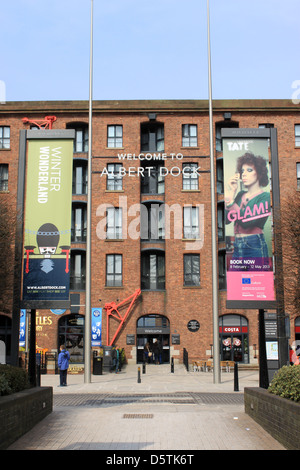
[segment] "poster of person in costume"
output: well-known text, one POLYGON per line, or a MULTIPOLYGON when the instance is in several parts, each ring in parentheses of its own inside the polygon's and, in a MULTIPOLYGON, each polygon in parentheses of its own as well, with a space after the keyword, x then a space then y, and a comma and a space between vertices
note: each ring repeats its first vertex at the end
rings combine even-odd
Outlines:
POLYGON ((272 248, 272 212, 270 192, 269 157, 268 139, 264 138, 255 139, 225 138, 223 142, 224 175, 225 215, 226 262, 227 286, 227 300, 233 301, 275 301, 272 248))
POLYGON ((50 301, 69 300, 70 271, 69 267, 70 257, 71 233, 72 166, 73 150, 73 141, 69 139, 58 140, 54 139, 44 140, 28 140, 25 209, 24 238, 23 283, 23 301, 50 301))

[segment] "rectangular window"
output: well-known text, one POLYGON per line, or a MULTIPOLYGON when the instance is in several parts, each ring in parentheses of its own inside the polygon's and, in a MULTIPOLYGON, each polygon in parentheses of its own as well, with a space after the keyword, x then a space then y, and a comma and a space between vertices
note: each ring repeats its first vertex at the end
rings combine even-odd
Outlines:
POLYGON ((199 238, 200 234, 199 225, 199 208, 197 207, 184 207, 183 212, 184 234, 184 238, 189 239, 195 239, 199 238))
POLYGON ((0 149, 10 149, 10 127, 6 126, 0 126, 0 149))
POLYGON ((108 254, 110 255, 106 255, 106 286, 109 287, 117 287, 122 286, 122 255, 118 254, 108 254))
POLYGON ((188 164, 183 164, 183 190, 198 190, 199 186, 198 181, 198 175, 196 171, 197 167, 197 163, 186 163, 188 164))
POLYGON ((81 128, 79 127, 75 129, 74 154, 75 153, 84 153, 88 152, 88 127, 83 127, 81 128))
POLYGON ((200 255, 198 254, 185 254, 184 257, 184 285, 187 286, 199 286, 200 284, 200 255))
POLYGON ((164 150, 164 125, 157 123, 143 123, 141 126, 141 151, 156 152, 156 151, 160 152, 164 150))
POLYGON ((224 211, 224 203, 220 202, 222 203, 218 203, 217 210, 217 214, 218 234, 218 240, 221 241, 225 241, 225 225, 224 216, 225 218, 224 211))
POLYGON ((217 159, 216 164, 216 171, 217 189, 217 193, 219 194, 223 194, 224 192, 224 185, 223 166, 223 159, 217 159))
POLYGON ((122 208, 109 208, 108 207, 107 212, 106 238, 109 239, 121 239, 122 237, 122 208))
POLYGON ((121 173, 122 164, 108 164, 107 167, 108 174, 107 179, 107 190, 117 191, 123 189, 123 182, 122 177, 120 173, 121 173))
POLYGON ((182 124, 182 146, 185 147, 197 147, 197 125, 188 124, 184 124, 183 126, 182 124))
POLYGON ((300 147, 300 124, 296 124, 298 125, 295 125, 295 147, 300 147))
POLYGON ((226 289, 226 255, 225 251, 219 251, 218 256, 219 277, 219 289, 221 290, 226 289))
POLYGON ((296 163, 297 179, 297 189, 300 190, 300 162, 296 163))
POLYGON ((141 262, 141 288, 147 290, 165 290, 165 257, 163 253, 142 253, 141 262))
POLYGON ((165 190, 164 183, 164 176, 162 171, 163 165, 155 162, 156 163, 151 164, 151 169, 146 167, 144 170, 144 174, 141 179, 141 190, 142 194, 163 194, 165 190))
POLYGON ((8 164, 0 164, 0 191, 8 191, 8 164))
POLYGON ((81 161, 77 161, 74 158, 73 177, 72 190, 72 194, 80 195, 83 194, 87 194, 87 161, 79 160, 81 161))
POLYGON ((70 282, 70 290, 85 290, 86 270, 86 258, 85 253, 72 252, 71 255, 71 259, 70 282))
POLYGON ((123 145, 123 126, 121 125, 111 125, 107 126, 107 147, 110 148, 121 148, 123 145))

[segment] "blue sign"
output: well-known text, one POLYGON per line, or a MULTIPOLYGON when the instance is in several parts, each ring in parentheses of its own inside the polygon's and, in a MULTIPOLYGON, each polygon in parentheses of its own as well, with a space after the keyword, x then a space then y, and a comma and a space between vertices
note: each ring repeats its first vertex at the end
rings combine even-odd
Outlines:
POLYGON ((92 324, 91 339, 91 343, 92 347, 102 346, 102 334, 101 336, 102 328, 102 308, 92 308, 92 324))
POLYGON ((251 284, 251 278, 242 278, 242 284, 251 284))
POLYGON ((20 323, 19 342, 19 346, 21 347, 25 347, 26 335, 26 309, 21 309, 20 312, 20 323))

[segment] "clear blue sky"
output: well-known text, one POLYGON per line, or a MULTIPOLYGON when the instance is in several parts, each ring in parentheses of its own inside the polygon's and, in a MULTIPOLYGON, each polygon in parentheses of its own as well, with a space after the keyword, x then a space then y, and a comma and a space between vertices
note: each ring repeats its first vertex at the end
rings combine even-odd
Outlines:
MULTIPOLYGON (((151 99, 208 99, 206 0, 94 0, 94 76, 93 97, 98 100, 151 99)), ((1 55, 0 80, 6 84, 6 101, 45 100, 87 100, 89 95, 90 0, 2 0, 0 12, 1 25, 0 32, 1 55)), ((213 99, 290 99, 293 92, 292 84, 300 78, 299 46, 300 42, 299 13, 299 0, 210 0, 213 99)))

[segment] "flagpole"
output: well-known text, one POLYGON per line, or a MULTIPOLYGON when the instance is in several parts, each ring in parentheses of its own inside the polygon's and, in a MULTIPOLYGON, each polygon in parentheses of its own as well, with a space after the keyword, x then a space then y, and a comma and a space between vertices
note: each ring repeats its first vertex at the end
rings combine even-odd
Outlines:
POLYGON ((218 278, 217 255, 216 221, 215 190, 215 173, 214 152, 213 129, 212 95, 211 61, 210 34, 209 0, 207 0, 207 30, 208 52, 208 74, 209 96, 209 124, 210 146, 210 166, 211 188, 211 232, 212 254, 212 291, 213 313, 213 367, 214 383, 220 383, 220 366, 219 325, 218 302, 218 278))
POLYGON ((87 230, 86 253, 86 286, 85 319, 85 339, 84 343, 85 347, 84 352, 84 383, 91 383, 91 199, 92 187, 91 181, 92 149, 92 107, 93 73, 93 0, 91 0, 90 34, 90 59, 89 82, 89 125, 88 148, 88 172, 87 205, 87 230))

